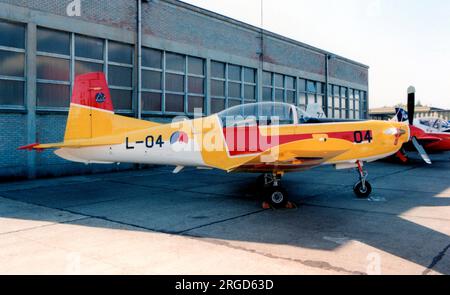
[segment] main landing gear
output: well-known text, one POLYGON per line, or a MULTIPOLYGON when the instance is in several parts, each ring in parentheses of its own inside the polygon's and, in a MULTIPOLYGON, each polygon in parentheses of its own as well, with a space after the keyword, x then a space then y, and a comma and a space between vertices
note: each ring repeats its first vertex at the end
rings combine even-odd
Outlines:
POLYGON ((268 173, 261 175, 258 179, 258 183, 262 186, 264 194, 264 201, 263 206, 266 210, 271 207, 274 208, 284 208, 291 209, 295 206, 290 202, 288 201, 288 197, 287 192, 281 185, 281 181, 282 173, 268 173))
POLYGON ((354 187, 354 192, 359 199, 368 199, 370 195, 372 192, 372 188, 370 184, 366 179, 367 179, 368 174, 367 172, 363 170, 362 163, 359 161, 357 161, 359 177, 360 177, 360 181, 355 184, 354 187))

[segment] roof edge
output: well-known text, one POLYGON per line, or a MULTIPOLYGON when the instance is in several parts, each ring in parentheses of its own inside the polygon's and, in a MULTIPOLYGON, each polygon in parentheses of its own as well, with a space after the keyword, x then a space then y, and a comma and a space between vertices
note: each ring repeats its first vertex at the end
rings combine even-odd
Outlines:
POLYGON ((210 10, 181 1, 177 0, 160 0, 186 9, 191 10, 209 17, 218 19, 243 28, 259 33, 263 31, 265 35, 283 41, 320 53, 324 55, 329 55, 333 57, 351 64, 359 66, 369 70, 369 66, 359 62, 350 59, 316 47, 307 44, 291 38, 278 34, 244 22, 221 14, 210 10))

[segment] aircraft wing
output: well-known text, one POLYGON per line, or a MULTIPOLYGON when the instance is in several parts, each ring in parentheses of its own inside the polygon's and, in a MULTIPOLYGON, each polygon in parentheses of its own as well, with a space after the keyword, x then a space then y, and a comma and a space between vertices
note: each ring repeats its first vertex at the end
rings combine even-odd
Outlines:
POLYGON ((429 135, 431 136, 423 136, 417 137, 417 139, 421 145, 425 146, 429 144, 437 142, 442 141, 442 139, 434 136, 429 135))
POLYGON ((245 163, 232 168, 231 171, 250 166, 271 165, 288 165, 301 167, 302 166, 306 166, 310 167, 317 166, 350 150, 353 144, 350 142, 345 140, 322 137, 319 135, 312 139, 297 141, 273 147, 259 155, 254 157, 245 163))

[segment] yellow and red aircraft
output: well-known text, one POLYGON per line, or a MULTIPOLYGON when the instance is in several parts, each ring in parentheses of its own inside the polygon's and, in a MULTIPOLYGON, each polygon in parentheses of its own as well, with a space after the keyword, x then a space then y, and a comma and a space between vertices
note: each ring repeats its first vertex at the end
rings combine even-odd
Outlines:
POLYGON ((41 144, 37 143, 19 148, 29 150, 58 149, 54 152, 60 157, 73 162, 110 164, 117 163, 136 163, 177 166, 173 173, 178 173, 186 166, 221 169, 230 172, 245 172, 262 173, 260 180, 268 202, 275 206, 285 206, 287 202, 287 194, 280 184, 281 178, 285 173, 309 169, 323 165, 334 165, 338 169, 358 168, 360 180, 354 185, 354 191, 359 198, 368 198, 372 190, 367 178, 367 174, 363 169, 363 162, 371 162, 395 154, 410 137, 409 127, 407 123, 375 121, 337 121, 313 118, 296 106, 284 103, 270 102, 256 103, 236 106, 214 115, 190 119, 179 119, 169 124, 162 124, 115 115, 111 98, 104 73, 90 73, 76 77, 64 139, 61 143, 41 144))

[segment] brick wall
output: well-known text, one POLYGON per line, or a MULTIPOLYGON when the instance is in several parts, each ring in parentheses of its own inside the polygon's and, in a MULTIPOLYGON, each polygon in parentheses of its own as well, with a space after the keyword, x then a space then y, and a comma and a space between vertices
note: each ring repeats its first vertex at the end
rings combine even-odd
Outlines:
MULTIPOLYGON (((81 14, 80 18, 87 21, 106 25, 116 27, 128 29, 134 31, 136 27, 136 1, 128 0, 105 0, 101 1, 95 0, 81 0, 81 14)), ((34 10, 41 11, 63 16, 67 15, 66 11, 67 7, 73 0, 0 0, 2 2, 10 4, 29 8, 34 10)))
POLYGON ((27 131, 26 126, 26 115, 22 114, 14 114, 2 113, 0 116, 0 181, 10 177, 25 175, 27 167, 27 154, 23 151, 17 151, 17 147, 23 145, 27 145, 26 136, 27 131))

